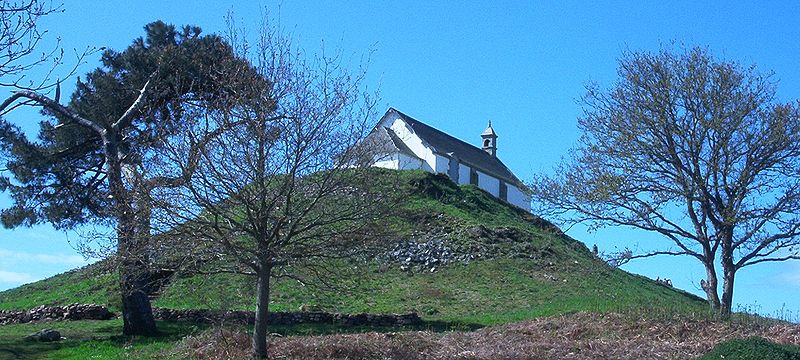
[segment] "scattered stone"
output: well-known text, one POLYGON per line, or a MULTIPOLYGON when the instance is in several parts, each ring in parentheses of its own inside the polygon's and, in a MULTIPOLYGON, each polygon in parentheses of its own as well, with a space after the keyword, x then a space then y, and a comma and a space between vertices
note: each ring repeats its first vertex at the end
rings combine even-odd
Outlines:
POLYGON ((31 341, 36 341, 49 342, 58 341, 62 340, 61 333, 57 331, 52 329, 44 329, 37 332, 31 334, 25 337, 26 340, 31 341))
MULTIPOLYGON (((389 265, 398 266, 401 271, 412 272, 434 272, 443 266, 454 263, 468 263, 477 259, 489 259, 499 257, 526 258, 536 259, 545 258, 552 255, 552 250, 545 248, 537 248, 530 240, 530 235, 514 227, 499 227, 491 229, 481 225, 466 228, 461 234, 451 234, 452 228, 434 228, 434 230, 412 234, 412 239, 398 241, 387 251, 377 258, 382 265, 389 265), (453 235, 465 241, 453 241, 453 235)), ((430 228, 426 225, 422 228, 430 228)))
POLYGON ((0 311, 0 325, 36 322, 66 320, 108 320, 114 318, 116 315, 103 306, 95 304, 72 304, 65 306, 57 306, 49 307, 42 305, 27 311, 0 311))
POLYGON ((399 268, 403 271, 427 271, 434 272, 439 265, 445 265, 452 262, 462 260, 454 254, 452 250, 440 239, 433 239, 427 242, 405 241, 398 242, 395 246, 385 253, 381 260, 387 263, 399 263, 399 268))

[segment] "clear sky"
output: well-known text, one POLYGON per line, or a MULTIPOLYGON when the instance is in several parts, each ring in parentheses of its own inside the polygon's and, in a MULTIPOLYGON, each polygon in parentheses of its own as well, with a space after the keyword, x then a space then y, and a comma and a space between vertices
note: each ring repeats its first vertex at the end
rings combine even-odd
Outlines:
MULTIPOLYGON (((143 33, 142 26, 157 19, 178 25, 189 24, 201 26, 205 32, 221 33, 225 30, 224 15, 230 9, 240 24, 248 26, 253 37, 266 7, 308 52, 339 48, 354 65, 372 48, 368 84, 381 90, 383 108, 393 107, 468 142, 479 145, 479 135, 490 119, 498 135, 498 156, 523 180, 536 173, 549 171, 578 139, 576 118, 582 111, 577 101, 589 81, 609 86, 615 81, 617 60, 623 50, 651 51, 674 41, 689 46, 708 46, 717 57, 757 65, 762 71, 774 71, 780 100, 787 101, 800 98, 800 20, 800 2, 757 2, 639 1, 635 2, 539 1, 499 2, 473 1, 305 1, 301 2, 211 1, 65 1, 63 13, 47 17, 40 25, 49 31, 48 40, 59 36, 67 52, 91 46, 122 50, 143 33)), ((70 244, 77 234, 63 234, 43 226, 30 229, 0 230, 0 290, 39 279, 85 263, 70 244)), ((746 268, 738 276, 734 301, 770 313, 782 307, 800 312, 800 261, 746 268)), ((698 283, 705 273, 700 266, 687 259, 666 258, 640 260, 623 268, 650 277, 669 277, 677 287, 700 294, 698 283)), ((630 230, 608 229, 593 233, 576 226, 568 234, 608 252, 625 245, 646 248, 668 243, 655 236, 630 230)), ((8 118, 30 130, 37 122, 36 112, 21 112, 8 118)), ((95 55, 78 72, 84 74, 99 64, 95 55)), ((74 77, 63 88, 65 94, 71 93, 74 77)), ((0 208, 8 205, 8 198, 0 195, 0 208)))

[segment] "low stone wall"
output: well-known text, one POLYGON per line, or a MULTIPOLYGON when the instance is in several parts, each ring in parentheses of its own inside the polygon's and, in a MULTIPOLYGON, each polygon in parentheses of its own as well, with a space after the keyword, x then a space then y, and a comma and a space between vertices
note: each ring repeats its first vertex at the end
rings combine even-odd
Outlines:
MULTIPOLYGON (((289 325, 305 323, 322 324, 332 324, 348 326, 396 326, 421 324, 422 320, 416 313, 402 314, 348 314, 317 312, 270 312, 269 317, 269 325, 289 325)), ((193 322, 212 323, 228 322, 253 324, 255 319, 254 313, 249 311, 201 310, 194 309, 180 310, 155 308, 154 315, 157 319, 168 320, 188 320, 193 322)))
POLYGON ((95 304, 71 304, 66 306, 56 306, 50 307, 44 306, 40 306, 27 311, 0 311, 0 325, 11 324, 16 324, 32 322, 66 320, 106 320, 114 318, 116 315, 103 306, 95 304))
MULTIPOLYGON (((347 326, 397 326, 422 324, 422 320, 416 313, 402 314, 347 314, 320 312, 270 312, 268 322, 272 325, 289 325, 306 323, 315 324, 333 324, 347 326)), ((0 310, 0 325, 65 320, 107 320, 117 317, 104 306, 95 304, 71 304, 66 306, 56 306, 50 307, 40 306, 27 311, 8 311, 0 310)), ((201 323, 220 323, 227 322, 253 324, 255 320, 254 312, 247 311, 235 311, 196 309, 180 310, 156 308, 152 310, 155 318, 162 320, 184 320, 201 323)))

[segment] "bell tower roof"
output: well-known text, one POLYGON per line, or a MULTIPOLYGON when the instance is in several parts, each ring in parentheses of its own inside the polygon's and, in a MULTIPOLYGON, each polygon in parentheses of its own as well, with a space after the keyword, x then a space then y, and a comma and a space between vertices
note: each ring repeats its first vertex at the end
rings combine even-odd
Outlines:
POLYGON ((482 149, 491 155, 491 156, 496 157, 497 151, 496 139, 498 137, 491 125, 491 120, 490 120, 487 127, 481 135, 482 141, 482 149))
POLYGON ((487 128, 485 129, 481 135, 482 137, 486 137, 491 136, 497 137, 497 136, 491 124, 491 120, 489 120, 487 128))

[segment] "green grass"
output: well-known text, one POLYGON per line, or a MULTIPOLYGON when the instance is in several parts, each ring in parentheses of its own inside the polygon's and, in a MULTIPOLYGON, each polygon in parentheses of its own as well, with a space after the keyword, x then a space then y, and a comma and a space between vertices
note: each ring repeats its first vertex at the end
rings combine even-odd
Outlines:
POLYGON ((119 309, 118 280, 116 273, 104 270, 103 262, 82 269, 67 272, 46 279, 5 291, 0 292, 0 310, 25 310, 41 305, 51 306, 56 305, 66 305, 72 303, 94 303, 107 305, 114 309, 119 309))
MULTIPOLYGON (((198 334, 211 326, 180 321, 158 321, 157 326, 161 334, 155 337, 133 337, 121 336, 122 326, 121 318, 107 321, 66 321, 54 323, 18 324, 0 326, 0 360, 13 359, 73 359, 77 360, 90 359, 177 359, 181 358, 175 351, 176 343, 188 336, 198 334), (25 336, 45 328, 51 328, 60 332, 65 339, 57 342, 24 341, 25 336)), ((373 332, 419 331, 428 330, 438 332, 459 330, 464 331, 474 330, 480 327, 474 324, 437 322, 427 322, 416 326, 396 327, 373 327, 359 326, 345 327, 329 324, 306 324, 271 326, 270 333, 282 336, 305 336, 350 333, 373 332)), ((248 332, 252 332, 252 326, 226 324, 230 328, 238 328, 248 332)))
POLYGON ((727 359, 728 360, 795 360, 800 359, 800 346, 779 344, 764 339, 759 337, 753 337, 745 339, 736 339, 727 341, 716 345, 712 351, 697 360, 727 359))
MULTIPOLYGON (((302 304, 309 304, 325 310, 348 313, 396 313, 417 312, 426 319, 448 321, 461 321, 486 325, 575 311, 619 311, 647 306, 656 309, 668 309, 672 312, 701 312, 705 310, 705 304, 696 297, 658 285, 649 280, 597 264, 595 269, 544 267, 525 259, 494 259, 449 266, 432 273, 411 274, 394 269, 381 271, 376 267, 366 269, 356 287, 344 291, 332 292, 301 286, 291 281, 279 281, 273 287, 271 309, 278 311, 296 311, 302 304)), ((173 308, 230 308, 254 310, 253 280, 241 276, 219 275, 212 277, 195 277, 179 279, 155 302, 155 306, 173 308)))
MULTIPOLYGON (((332 277, 333 291, 302 285, 294 280, 278 279, 273 285, 271 309, 277 311, 296 311, 301 305, 309 304, 331 312, 360 313, 394 313, 417 312, 426 319, 473 322, 485 325, 575 311, 620 311, 644 307, 683 312, 699 312, 705 309, 704 303, 697 297, 658 285, 647 279, 612 268, 593 256, 583 244, 560 233, 548 223, 528 213, 501 203, 473 185, 457 186, 444 176, 415 171, 398 172, 376 169, 380 176, 392 177, 387 183, 401 183, 406 194, 403 215, 386 221, 399 229, 425 228, 444 237, 451 247, 463 252, 488 254, 490 258, 438 268, 436 272, 409 273, 400 271, 396 265, 387 267, 372 263, 340 263, 340 275, 332 277), (490 228, 514 228, 523 236, 515 242, 469 237, 469 229, 478 225, 490 228)), ((27 309, 40 305, 62 305, 74 302, 107 304, 118 310, 117 280, 115 273, 105 269, 102 263, 0 293, 0 309, 27 309)), ((255 296, 254 278, 227 274, 180 277, 167 287, 154 306, 169 308, 253 309, 255 296)))
POLYGON ((175 342, 187 335, 194 334, 207 326, 178 322, 158 322, 159 336, 148 338, 121 336, 122 328, 122 319, 106 321, 65 321, 52 323, 22 324, 0 326, 0 359, 116 359, 165 358, 174 347, 175 342), (45 328, 51 328, 60 332, 65 339, 58 342, 40 342, 23 340, 25 336, 45 328))
MULTIPOLYGON (((499 202, 475 186, 457 186, 445 177, 417 171, 398 172, 375 170, 381 176, 392 176, 391 184, 399 179, 406 193, 402 216, 386 219, 387 225, 407 234, 413 229, 422 228, 443 238, 456 251, 488 254, 484 259, 440 267, 434 272, 411 273, 400 271, 397 265, 385 266, 366 261, 339 264, 340 274, 330 279, 333 287, 325 290, 285 279, 275 280, 271 294, 271 311, 296 311, 301 305, 308 304, 330 312, 357 313, 397 313, 416 312, 437 329, 464 329, 579 311, 606 312, 632 312, 653 315, 697 314, 707 312, 704 300, 687 293, 658 285, 651 280, 610 267, 592 255, 583 244, 562 234, 548 223, 528 213, 499 202), (479 224, 489 229, 513 228, 523 235, 519 241, 498 241, 470 236, 468 231, 479 224)), ((131 357, 157 358, 181 336, 193 333, 197 329, 185 324, 159 322, 164 336, 147 340, 122 338, 120 320, 108 322, 68 322, 48 324, 0 326, 0 356, 7 350, 48 358, 81 358, 85 354, 98 354, 99 358, 131 357), (47 326, 62 330, 69 339, 59 344, 20 344, 19 338, 47 326)), ((118 309, 118 282, 115 271, 106 269, 101 263, 0 293, 0 309, 28 309, 40 305, 63 305, 71 303, 100 303, 118 309)), ((152 305, 166 308, 253 309, 255 301, 254 279, 237 275, 178 276, 152 305)), ((274 331, 290 334, 309 334, 354 331, 362 329, 315 325, 278 328, 274 331)))

